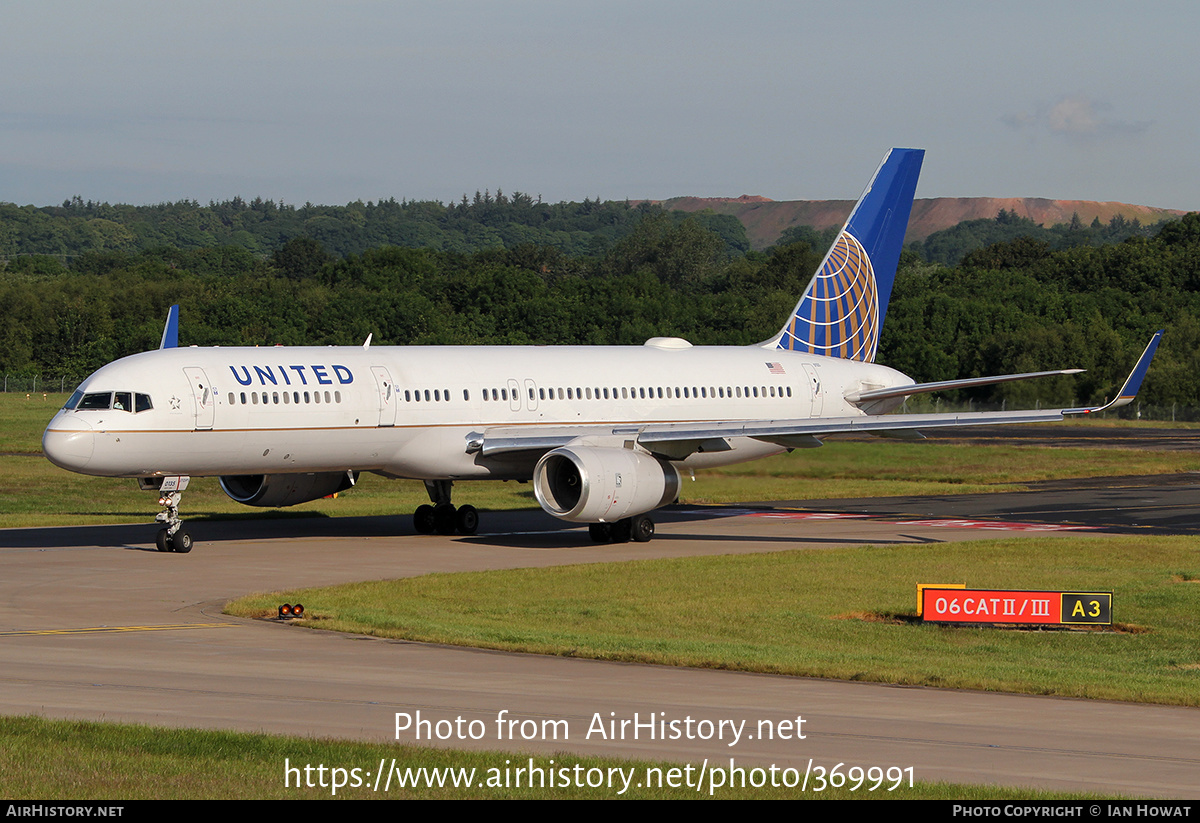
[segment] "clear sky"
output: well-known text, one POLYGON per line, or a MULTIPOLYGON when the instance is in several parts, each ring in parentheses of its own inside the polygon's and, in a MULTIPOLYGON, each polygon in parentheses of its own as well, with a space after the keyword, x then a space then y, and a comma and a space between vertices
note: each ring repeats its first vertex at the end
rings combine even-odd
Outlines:
POLYGON ((241 197, 333 204, 385 198, 453 200, 486 188, 523 191, 550 201, 756 194, 782 200, 856 197, 888 146, 914 146, 928 149, 918 196, 1018 196, 1117 201, 1179 209, 1200 209, 1200 73, 1196 59, 1200 4, 1193 2, 770 2, 621 0, 378 2, 287 0, 186 3, 40 0, 6 3, 0 18, 0 201, 50 206, 70 197, 135 203, 241 197))

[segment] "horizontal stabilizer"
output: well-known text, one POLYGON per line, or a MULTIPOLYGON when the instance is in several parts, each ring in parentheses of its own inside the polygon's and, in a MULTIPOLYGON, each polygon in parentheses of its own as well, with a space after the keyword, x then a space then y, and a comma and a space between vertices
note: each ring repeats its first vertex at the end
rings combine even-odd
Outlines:
POLYGON ((1082 373, 1084 369, 1063 369, 1031 373, 1013 374, 924 383, 853 393, 846 396, 846 401, 857 404, 897 397, 909 396, 916 394, 981 386, 1041 377, 1082 373))

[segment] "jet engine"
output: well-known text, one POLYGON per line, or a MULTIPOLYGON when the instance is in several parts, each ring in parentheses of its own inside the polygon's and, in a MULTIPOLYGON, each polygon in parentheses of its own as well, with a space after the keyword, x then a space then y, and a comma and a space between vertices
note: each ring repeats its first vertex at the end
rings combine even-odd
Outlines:
POLYGON ((305 473, 262 475, 226 475, 218 478, 222 489, 232 500, 245 505, 260 507, 286 507, 325 497, 351 488, 357 482, 358 472, 339 472, 305 473))
POLYGON ((535 495, 542 508, 555 517, 572 522, 608 523, 645 513, 670 503, 677 498, 681 484, 680 474, 671 463, 648 454, 627 449, 584 446, 569 446, 556 449, 543 456, 534 469, 533 482, 535 495))

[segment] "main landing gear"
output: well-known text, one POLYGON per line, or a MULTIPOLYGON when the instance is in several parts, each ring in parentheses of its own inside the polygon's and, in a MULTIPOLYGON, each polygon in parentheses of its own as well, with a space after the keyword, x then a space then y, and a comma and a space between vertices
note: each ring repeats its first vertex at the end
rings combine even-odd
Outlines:
POLYGON ((414 526, 417 533, 451 535, 457 533, 464 535, 474 535, 478 529, 479 517, 477 509, 469 504, 456 508, 451 502, 451 489, 453 482, 447 480, 427 481, 425 483, 432 505, 420 505, 414 515, 414 526))
POLYGON ((649 542, 653 537, 655 530, 655 525, 653 521, 648 515, 642 514, 631 518, 627 518, 611 523, 595 523, 589 524, 589 534, 593 542, 600 543, 622 543, 632 541, 637 542, 649 542))
POLYGON ((161 552, 189 553, 193 546, 192 536, 183 528, 183 522, 179 516, 179 506, 183 492, 191 479, 186 476, 159 478, 139 478, 140 487, 147 490, 156 490, 160 492, 159 503, 165 510, 156 515, 155 521, 166 525, 156 533, 156 548, 161 552))

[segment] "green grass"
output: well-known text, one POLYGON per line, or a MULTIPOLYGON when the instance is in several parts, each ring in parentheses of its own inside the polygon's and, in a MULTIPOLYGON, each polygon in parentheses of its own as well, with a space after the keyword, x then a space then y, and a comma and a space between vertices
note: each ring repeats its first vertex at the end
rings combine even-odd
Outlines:
MULTIPOLYGON (((59 469, 48 462, 41 453, 41 435, 49 421, 65 401, 67 395, 51 395, 44 402, 39 394, 27 401, 24 394, 0 394, 0 528, 60 525, 82 525, 151 522, 158 510, 156 493, 139 491, 135 480, 85 476, 59 469)), ((365 473, 354 489, 333 499, 323 499, 282 510, 289 516, 358 516, 410 513, 419 505, 430 501, 422 483, 415 481, 392 481, 365 473)), ((187 520, 219 519, 266 516, 269 510, 247 507, 230 500, 220 489, 217 478, 194 478, 183 498, 182 515, 187 520)), ((515 483, 482 483, 471 485, 471 502, 487 511, 537 506, 529 486, 515 483)))
POLYGON ((44 396, 40 393, 31 395, 27 398, 25 393, 0 393, 0 454, 9 453, 41 454, 41 437, 45 427, 66 401, 69 395, 61 394, 49 394, 44 396))
MULTIPOLYGON (((238 607, 243 615, 272 613, 282 598, 305 603, 313 625, 381 635, 565 655, 932 685, 1197 705, 1200 697, 1200 652, 1195 645, 1200 602, 1200 553, 1190 539, 1026 539, 1014 541, 784 553, 426 577, 248 599, 238 607), (934 627, 910 623, 916 581, 964 581, 978 587, 1114 589, 1116 618, 1141 632, 1030 632, 934 627)), ((227 733, 12 718, 0 719, 0 796, 8 798, 319 798, 330 791, 283 788, 283 760, 374 768, 382 757, 396 757, 402 767, 495 766, 513 753, 472 753, 227 733)), ((1053 449, 973 446, 850 441, 699 475, 685 484, 684 501, 731 501, 979 491, 1060 477, 1193 471, 1200 462, 1186 453, 1053 449)), ((154 495, 138 492, 133 481, 85 477, 58 470, 40 456, 40 432, 63 400, 0 394, 0 526, 148 521, 156 510, 154 495)), ((405 513, 427 500, 422 485, 365 476, 353 492, 292 509, 313 516, 405 513)), ((265 515, 227 500, 213 478, 195 480, 183 500, 186 518, 265 515)), ((487 509, 533 507, 527 485, 462 484, 455 499, 487 509)), ((818 795, 961 799, 1030 798, 1030 791, 923 784, 903 794, 818 795)), ((612 794, 433 790, 414 797, 604 797, 612 794)), ((629 762, 559 756, 574 763, 630 766, 629 762)), ((636 796, 696 797, 688 790, 636 796)), ((739 796, 773 797, 757 789, 739 796)))
POLYGON ((1114 537, 1034 538, 645 561, 464 574, 447 574, 248 597, 231 604, 228 612, 244 616, 270 616, 281 602, 303 602, 308 626, 377 636, 569 656, 931 686, 1200 706, 1200 562, 1200 544, 1193 538, 1114 537), (1114 592, 1114 617, 1125 631, 1033 631, 946 627, 913 623, 916 583, 964 582, 972 587, 1114 592))
MULTIPOLYGON (((89 477, 61 470, 40 456, 0 456, 0 528, 17 527, 151 522, 159 510, 156 493, 140 491, 134 479, 89 477)), ((182 499, 181 514, 186 521, 275 516, 364 516, 412 513, 418 505, 430 502, 422 484, 416 481, 391 481, 375 475, 362 474, 356 488, 333 499, 323 499, 280 510, 247 507, 231 500, 221 491, 217 478, 193 478, 182 499)), ((484 483, 468 486, 469 492, 456 495, 455 503, 473 502, 485 511, 536 507, 529 485, 512 483, 484 483)))
MULTIPOLYGON (((1200 456, 1184 452, 1101 449, 1054 449, 1050 460, 1044 447, 978 446, 869 440, 865 441, 832 441, 825 446, 717 470, 697 471, 695 482, 685 479, 681 501, 695 503, 817 498, 966 493, 1020 488, 1022 484, 1040 480, 1113 474, 1153 474, 1200 470, 1200 456)), ((47 398, 0 393, 0 527, 106 524, 151 521, 157 510, 157 494, 137 491, 135 480, 79 476, 53 466, 41 456, 40 438, 46 424, 66 398, 59 394, 47 398)), ((391 481, 365 473, 356 488, 332 500, 318 500, 285 510, 291 515, 324 516, 358 516, 408 513, 429 500, 421 482, 391 481)), ((189 520, 265 515, 265 510, 244 507, 226 498, 214 478, 195 478, 183 498, 182 515, 189 520)), ((529 484, 487 482, 458 484, 455 500, 486 511, 536 507, 529 484)))
MULTIPOLYGON (((554 768, 608 769, 619 768, 636 776, 622 797, 642 799, 695 799, 709 796, 690 787, 638 788, 636 784, 651 769, 660 767, 662 775, 682 764, 578 756, 564 753, 534 756, 512 752, 466 752, 390 744, 376 744, 218 731, 161 729, 152 727, 19 717, 0 719, 0 797, 10 800, 267 799, 331 799, 334 767, 344 769, 347 782, 356 768, 374 775, 382 761, 401 769, 476 769, 476 783, 506 776, 504 769, 532 764, 546 772, 554 768), (317 784, 322 778, 315 766, 326 765, 325 787, 295 787, 306 764, 315 767, 308 775, 317 784), (285 786, 285 765, 302 770, 292 775, 292 788, 285 786)), ((1012 788, 923 782, 917 772, 914 789, 905 785, 889 793, 886 782, 873 792, 844 788, 818 791, 781 788, 716 789, 712 796, 722 799, 762 799, 806 797, 814 799, 943 799, 952 800, 1088 798, 1092 796, 1012 788)), ((338 789, 337 799, 570 799, 618 797, 616 788, 438 788, 373 790, 366 779, 363 786, 338 789)))
POLYGON ((823 446, 713 470, 708 473, 725 477, 784 478, 802 476, 820 484, 833 479, 860 482, 919 482, 949 487, 1033 482, 1074 477, 1167 473, 1200 469, 1200 456, 1195 453, 1112 448, 1065 448, 1023 445, 988 445, 924 442, 903 442, 869 439, 861 440, 833 440, 823 446))

